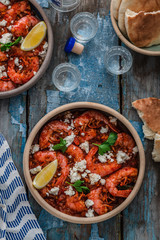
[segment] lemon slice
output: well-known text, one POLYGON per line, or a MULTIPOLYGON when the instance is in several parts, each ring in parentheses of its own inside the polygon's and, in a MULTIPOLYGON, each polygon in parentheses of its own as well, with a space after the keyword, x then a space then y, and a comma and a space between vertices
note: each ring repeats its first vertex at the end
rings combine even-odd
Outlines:
POLYGON ((44 21, 42 21, 40 22, 34 26, 31 30, 27 35, 23 41, 21 45, 21 50, 25 51, 29 51, 32 50, 41 44, 41 43, 44 39, 46 35, 47 29, 47 27, 44 21))
POLYGON ((41 189, 47 185, 53 177, 55 174, 57 169, 58 163, 57 159, 56 161, 55 159, 54 161, 50 163, 39 172, 36 176, 33 181, 33 186, 37 189, 41 189))

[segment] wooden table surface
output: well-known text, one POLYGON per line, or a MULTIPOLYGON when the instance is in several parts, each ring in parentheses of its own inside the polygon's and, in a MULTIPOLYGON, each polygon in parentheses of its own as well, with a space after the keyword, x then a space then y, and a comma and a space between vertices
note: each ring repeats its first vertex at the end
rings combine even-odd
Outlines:
POLYGON ((47 71, 43 77, 32 89, 16 97, 10 99, 0 100, 0 130, 8 141, 11 147, 14 161, 24 182, 24 177, 22 167, 23 152, 26 140, 33 127, 45 114, 59 106, 68 103, 78 101, 86 101, 97 102, 113 108, 121 113, 128 119, 129 119, 138 132, 144 144, 146 156, 146 166, 145 177, 141 188, 138 194, 129 207, 117 216, 107 221, 98 224, 88 225, 78 225, 65 222, 52 216, 39 206, 27 190, 29 199, 34 213, 35 213, 47 239, 61 240, 80 240, 122 240, 120 239, 129 240, 155 240, 160 239, 160 206, 159 202, 160 196, 160 189, 159 185, 160 175, 160 164, 153 162, 151 155, 153 146, 153 142, 144 139, 142 131, 142 123, 131 105, 132 101, 140 98, 149 97, 155 97, 160 98, 160 57, 148 57, 132 52, 133 58, 133 67, 129 72, 121 77, 112 76, 106 73, 104 62, 104 55, 106 50, 112 46, 122 44, 116 35, 112 27, 109 12, 110 0, 82 0, 79 8, 72 12, 63 14, 57 12, 50 8, 44 10, 49 18, 53 28, 54 38, 55 43, 52 60, 47 71), (85 50, 81 57, 73 54, 68 55, 63 51, 65 42, 71 34, 69 28, 69 22, 71 18, 75 13, 82 11, 88 11, 92 13, 98 18, 99 28, 96 38, 86 45, 85 50), (68 61, 78 66, 82 76, 80 86, 74 91, 69 93, 59 92, 54 86, 51 80, 51 75, 54 68, 59 64, 66 61, 68 61))

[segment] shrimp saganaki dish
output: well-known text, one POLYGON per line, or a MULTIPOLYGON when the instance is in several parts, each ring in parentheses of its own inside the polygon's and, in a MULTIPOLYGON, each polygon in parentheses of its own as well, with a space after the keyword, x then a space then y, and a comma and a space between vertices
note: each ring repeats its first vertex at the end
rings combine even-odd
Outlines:
POLYGON ((16 1, 18 0, 9 0, 5 1, 1 1, 0 4, 0 92, 12 90, 24 84, 30 80, 38 71, 46 55, 48 44, 46 38, 43 41, 38 47, 30 51, 23 51, 20 47, 23 40, 27 35, 32 28, 40 21, 35 15, 31 8, 30 4, 28 0, 16 1))
POLYGON ((81 217, 92 217, 102 215, 112 210, 122 203, 129 195, 132 191, 137 179, 139 166, 138 149, 133 138, 122 129, 117 119, 111 116, 107 116, 101 112, 94 110, 88 110, 84 111, 78 110, 72 112, 68 111, 59 115, 44 126, 41 130, 37 138, 38 140, 32 145, 30 153, 29 166, 32 181, 47 165, 56 160, 58 161, 58 166, 56 172, 48 184, 38 190, 40 195, 49 204, 58 210, 69 215, 81 217))

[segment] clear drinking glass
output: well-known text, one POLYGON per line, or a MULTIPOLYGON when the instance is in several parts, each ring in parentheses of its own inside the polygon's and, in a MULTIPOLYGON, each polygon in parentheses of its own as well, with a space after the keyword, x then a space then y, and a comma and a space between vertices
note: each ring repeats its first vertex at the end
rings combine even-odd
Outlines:
POLYGON ((94 16, 94 15, 88 12, 83 12, 76 14, 71 20, 70 25, 70 29, 74 37, 77 41, 81 43, 85 43, 89 42, 92 38, 94 38, 97 32, 98 28, 98 24, 97 20, 94 16))
POLYGON ((48 0, 48 1, 52 7, 61 12, 69 12, 75 9, 79 6, 80 2, 80 0, 48 0))
POLYGON ((106 52, 104 62, 107 70, 110 74, 119 75, 123 74, 129 71, 132 65, 133 61, 133 59, 131 53, 125 48, 121 46, 115 46, 111 48, 106 52))
POLYGON ((61 91, 68 92, 73 90, 78 87, 79 84, 81 80, 81 75, 79 69, 74 65, 70 63, 63 63, 59 65, 58 65, 54 70, 52 74, 52 80, 56 87, 61 91))

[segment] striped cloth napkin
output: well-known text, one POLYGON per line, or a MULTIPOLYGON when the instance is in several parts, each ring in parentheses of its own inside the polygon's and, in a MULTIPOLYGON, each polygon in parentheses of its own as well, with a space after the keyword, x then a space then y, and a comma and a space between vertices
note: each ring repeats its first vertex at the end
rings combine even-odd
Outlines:
POLYGON ((46 240, 35 216, 32 211, 28 201, 24 186, 15 166, 12 160, 11 151, 7 142, 1 133, 0 136, 0 239, 11 240, 46 240))

